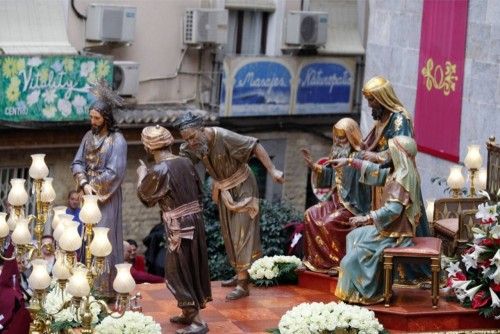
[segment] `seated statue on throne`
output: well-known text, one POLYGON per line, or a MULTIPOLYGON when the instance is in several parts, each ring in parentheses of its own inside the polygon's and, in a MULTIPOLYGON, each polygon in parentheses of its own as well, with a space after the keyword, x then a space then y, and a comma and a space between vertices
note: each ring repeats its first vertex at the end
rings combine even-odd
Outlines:
POLYGON ((348 165, 360 171, 361 175, 360 182, 372 185, 383 185, 382 206, 366 215, 359 215, 350 219, 351 223, 356 226, 363 226, 356 229, 347 235, 347 254, 340 263, 339 277, 335 293, 338 298, 348 303, 371 304, 383 301, 383 281, 381 257, 385 248, 392 247, 410 247, 422 214, 421 207, 420 178, 415 163, 415 158, 417 151, 416 143, 412 138, 405 136, 396 136, 388 141, 391 161, 387 166, 350 158, 342 158, 333 160, 332 165, 337 168, 343 168, 348 165))
MULTIPOLYGON (((312 271, 336 275, 340 261, 345 254, 346 242, 346 236, 354 227, 348 220, 353 216, 366 214, 370 211, 371 197, 371 187, 358 182, 360 175, 359 171, 349 166, 334 170, 330 165, 323 165, 313 162, 308 150, 304 149, 302 151, 306 163, 316 175, 313 179, 316 188, 331 188, 331 196, 325 200, 311 207, 305 213, 304 222, 304 257, 303 262, 307 269, 312 271)), ((358 125, 352 118, 343 118, 333 126, 333 143, 329 159, 344 158, 357 158, 361 149, 361 133, 358 125)))

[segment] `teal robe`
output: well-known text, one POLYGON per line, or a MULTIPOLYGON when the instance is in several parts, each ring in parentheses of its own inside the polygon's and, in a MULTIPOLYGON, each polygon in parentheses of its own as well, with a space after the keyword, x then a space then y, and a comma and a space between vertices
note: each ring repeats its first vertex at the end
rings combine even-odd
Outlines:
MULTIPOLYGON (((388 156, 388 141, 396 136, 404 136, 413 137, 413 131, 411 121, 401 113, 396 113, 392 112, 389 118, 385 125, 381 124, 375 126, 364 140, 364 146, 365 150, 377 152, 385 152, 388 156), (376 129, 379 127, 383 127, 381 133, 378 137, 377 134, 381 131, 376 129)), ((429 225, 426 215, 422 214, 420 218, 418 226, 416 228, 416 236, 421 237, 426 237, 431 236, 429 225)), ((420 198, 421 202, 421 210, 424 214, 425 210, 422 198, 420 198)), ((411 279, 415 278, 415 275, 410 274, 408 278, 411 279)))
MULTIPOLYGON (((375 224, 358 228, 349 233, 347 237, 347 253, 340 263, 339 277, 335 293, 338 298, 349 303, 367 304, 373 304, 383 301, 383 265, 381 261, 384 248, 400 246, 406 247, 412 245, 412 236, 387 236, 394 228, 404 217, 405 202, 403 198, 401 201, 387 201, 380 209, 370 212, 375 224)), ((389 169, 383 169, 378 165, 371 163, 366 163, 366 167, 361 171, 361 180, 365 183, 371 185, 381 185, 386 184, 386 188, 393 185, 395 181, 390 179, 389 169)), ((409 194, 402 189, 401 193, 403 197, 409 194)))

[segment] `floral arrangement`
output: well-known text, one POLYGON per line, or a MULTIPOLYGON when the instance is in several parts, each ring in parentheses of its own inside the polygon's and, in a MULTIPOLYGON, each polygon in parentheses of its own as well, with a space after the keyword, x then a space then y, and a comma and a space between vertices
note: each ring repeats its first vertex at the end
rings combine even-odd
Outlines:
MULTIPOLYGON (((76 311, 75 306, 71 303, 69 303, 72 297, 69 293, 60 289, 55 282, 53 282, 51 290, 46 296, 43 307, 44 311, 48 314, 52 315, 53 319, 51 325, 51 329, 55 332, 57 332, 65 329, 81 327, 82 317, 76 317, 76 311)), ((97 325, 104 316, 101 312, 100 306, 96 303, 92 303, 90 306, 90 310, 92 314, 92 325, 97 325)), ((90 303, 96 299, 92 296, 90 296, 90 303)))
POLYGON ((283 256, 273 256, 272 257, 266 256, 255 261, 248 271, 251 279, 258 286, 271 286, 280 283, 295 283, 297 279, 296 269, 301 265, 301 260, 295 256, 283 256))
POLYGON ((283 315, 279 323, 279 328, 267 330, 274 334, 329 334, 342 332, 345 333, 357 333, 372 334, 385 333, 384 329, 375 316, 373 311, 357 306, 332 302, 327 304, 313 302, 315 303, 303 303, 294 307, 283 315))
POLYGON ((122 317, 116 318, 109 316, 103 319, 101 323, 95 327, 94 333, 97 334, 161 334, 162 333, 160 325, 156 322, 155 322, 151 316, 146 316, 143 314, 138 312, 126 311, 122 317))
POLYGON ((460 303, 467 307, 471 307, 478 310, 480 314, 486 317, 493 317, 500 321, 500 225, 498 219, 500 212, 500 203, 492 205, 484 204, 479 205, 476 218, 481 220, 480 226, 472 228, 474 239, 469 248, 464 251, 459 261, 449 261, 446 269, 448 278, 447 283, 448 288, 452 290, 460 303))

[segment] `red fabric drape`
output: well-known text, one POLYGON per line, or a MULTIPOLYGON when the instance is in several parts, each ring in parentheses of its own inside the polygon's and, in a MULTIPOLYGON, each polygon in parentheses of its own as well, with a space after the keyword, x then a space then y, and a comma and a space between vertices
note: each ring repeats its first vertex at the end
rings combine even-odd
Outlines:
POLYGON ((464 78, 464 65, 467 30, 468 0, 424 0, 423 8, 417 90, 415 113, 415 133, 419 150, 444 159, 458 162, 459 158, 460 130, 460 123, 462 104, 462 94, 464 78))

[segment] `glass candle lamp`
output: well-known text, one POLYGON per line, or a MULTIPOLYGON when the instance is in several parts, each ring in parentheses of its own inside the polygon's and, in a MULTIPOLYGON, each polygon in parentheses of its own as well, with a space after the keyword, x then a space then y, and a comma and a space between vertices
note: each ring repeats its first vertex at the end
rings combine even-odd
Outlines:
POLYGON ((480 168, 476 179, 475 178, 476 183, 475 184, 475 188, 478 190, 485 190, 487 186, 487 170, 484 168, 480 168))
POLYGON ((131 264, 129 263, 122 263, 120 264, 116 264, 117 273, 116 277, 113 282, 113 289, 120 294, 128 294, 135 289, 136 284, 130 272, 131 264))
POLYGON ((478 171, 482 164, 482 158, 480 152, 479 145, 469 145, 467 154, 464 160, 465 165, 469 171, 470 177, 470 187, 469 196, 471 197, 475 196, 475 178, 478 171))
POLYGON ((47 177, 45 178, 41 188, 41 201, 45 203, 51 203, 55 200, 56 196, 52 183, 53 182, 53 178, 47 177))
POLYGON ((30 234, 29 227, 29 220, 25 218, 21 218, 19 219, 18 219, 14 230, 12 234, 12 240, 15 245, 26 245, 30 243, 31 243, 32 239, 31 232, 30 234))
POLYGON ((33 266, 32 272, 28 279, 28 282, 31 288, 35 290, 44 290, 50 285, 51 279, 47 269, 47 261, 43 259, 36 259, 31 262, 33 266))
POLYGON ((60 236, 58 241, 61 248, 67 252, 73 252, 79 249, 82 245, 82 241, 80 236, 78 230, 79 223, 74 221, 66 221, 64 230, 60 236))
POLYGON ((67 292, 73 296, 77 298, 81 298, 88 295, 90 291, 90 286, 87 278, 87 274, 88 270, 85 268, 80 267, 76 267, 73 271, 73 275, 69 279, 67 287, 67 292))
POLYGON ((86 224, 95 225, 101 220, 102 216, 100 210, 98 206, 98 195, 83 195, 84 202, 79 215, 80 220, 86 224))
POLYGON ((15 178, 10 180, 11 188, 8 194, 8 203, 14 207, 16 216, 21 216, 21 209, 27 202, 29 197, 27 192, 24 186, 26 179, 15 178))
POLYGON ((67 207, 65 206, 57 206, 52 209, 53 211, 53 216, 51 225, 54 231, 58 228, 57 227, 61 221, 60 217, 58 216, 61 214, 65 214, 67 209, 67 207))
POLYGON ((40 180, 43 179, 48 176, 49 172, 48 168, 44 160, 45 156, 45 154, 33 154, 32 156, 31 154, 32 162, 32 163, 29 169, 29 173, 30 177, 36 180, 40 180))
POLYGON ((447 179, 447 183, 453 193, 452 194, 454 198, 458 198, 460 190, 462 189, 465 183, 465 180, 463 176, 461 171, 462 167, 459 165, 454 166, 450 167, 450 173, 447 179))
MULTIPOLYGON (((0 213, 0 240, 1 240, 7 236, 8 236, 9 232, 10 231, 9 226, 6 220, 7 213, 1 212, 0 213)), ((2 244, 1 241, 0 244, 2 244)))
POLYGON ((435 200, 434 199, 430 199, 425 202, 427 203, 426 210, 426 216, 429 223, 432 222, 433 222, 434 218, 433 216, 434 212, 434 204, 435 200))

